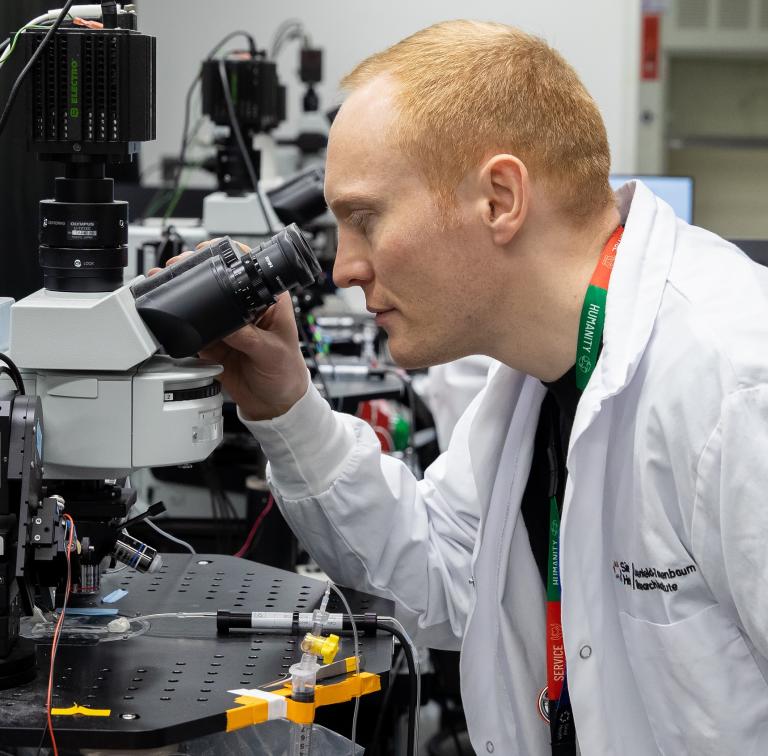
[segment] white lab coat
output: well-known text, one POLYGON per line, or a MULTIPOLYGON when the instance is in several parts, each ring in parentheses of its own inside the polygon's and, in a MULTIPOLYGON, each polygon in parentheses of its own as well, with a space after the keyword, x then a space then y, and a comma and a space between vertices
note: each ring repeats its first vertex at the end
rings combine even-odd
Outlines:
MULTIPOLYGON (((584 755, 768 754, 768 273, 715 235, 683 223, 641 183, 630 183, 617 193, 626 229, 609 286, 603 353, 577 408, 568 453, 568 477, 561 533, 562 620, 576 732, 584 755)), ((449 448, 418 483, 398 461, 380 456, 375 435, 361 420, 332 413, 313 388, 286 414, 274 420, 250 424, 271 462, 271 478, 283 514, 323 569, 339 582, 395 599, 420 644, 461 648, 462 696, 473 746, 478 753, 529 756, 549 753, 548 729, 537 714, 537 698, 545 683, 544 592, 519 509, 531 462, 533 438, 544 389, 540 382, 501 365, 458 424, 449 448)))
POLYGON ((424 400, 433 417, 439 448, 442 452, 448 447, 451 436, 458 421, 474 398, 485 386, 489 370, 495 363, 491 358, 481 355, 471 355, 451 362, 430 367, 425 376, 416 376, 413 382, 414 391, 424 400))

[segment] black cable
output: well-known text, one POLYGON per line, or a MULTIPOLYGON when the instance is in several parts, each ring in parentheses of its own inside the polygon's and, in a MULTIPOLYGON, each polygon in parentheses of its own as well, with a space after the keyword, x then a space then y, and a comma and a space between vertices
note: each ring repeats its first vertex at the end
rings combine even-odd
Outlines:
POLYGON ((47 731, 47 720, 44 725, 40 741, 37 749, 36 756, 40 756, 47 731))
POLYGON ((241 30, 237 30, 229 33, 216 44, 211 50, 206 57, 206 61, 212 59, 217 52, 228 42, 232 39, 238 36, 243 36, 248 40, 250 53, 255 56, 257 53, 256 43, 254 37, 248 32, 241 30))
POLYGON ((204 479, 211 495, 213 504, 213 497, 218 502, 219 516, 223 519, 238 520, 238 515, 235 506, 227 494, 226 489, 219 475, 217 467, 213 463, 209 457, 203 464, 202 468, 204 479))
POLYGON ((366 752, 365 756, 374 756, 379 753, 379 748, 382 731, 385 719, 396 683, 396 674, 400 664, 400 660, 403 654, 402 645, 396 655, 392 665, 392 671, 394 679, 390 680, 389 684, 380 705, 376 723, 373 730, 373 734, 370 741, 372 745, 370 749, 366 752))
MULTIPOLYGON (((42 27, 47 28, 53 26, 54 20, 52 19, 47 19, 32 25, 22 27, 21 32, 30 31, 35 31, 42 27)), ((16 34, 14 33, 0 43, 0 54, 8 47, 11 45, 16 34)), ((4 63, 7 63, 7 58, 4 63)))
POLYGON ((379 617, 377 625, 378 629, 391 633, 400 643, 407 662, 409 674, 409 686, 410 690, 408 714, 408 733, 407 756, 415 756, 415 731, 417 715, 418 683, 416 669, 416 663, 410 643, 400 629, 386 622, 385 618, 379 617))
POLYGON ((274 61, 283 44, 290 39, 289 34, 293 31, 297 32, 297 36, 301 36, 306 41, 307 36, 304 30, 303 24, 297 19, 288 19, 279 26, 274 35, 270 53, 270 58, 274 61))
POLYGON ((201 81, 200 73, 198 73, 190 85, 185 96, 185 102, 184 119, 182 131, 182 139, 178 164, 174 177, 174 181, 170 193, 170 198, 174 197, 178 191, 180 184, 182 174, 185 166, 187 147, 188 149, 189 139, 188 135, 191 106, 191 100, 195 87, 201 81))
POLYGON ((20 371, 14 362, 6 355, 0 352, 0 361, 4 362, 8 367, 7 371, 13 380, 19 394, 24 396, 25 392, 24 385, 20 371))
POLYGON ((59 15, 18 76, 13 85, 7 99, 2 115, 0 115, 0 133, 1 135, 10 115, 11 110, 21 85, 31 69, 37 61, 46 47, 51 37, 56 31, 62 23, 68 14, 70 8, 73 4, 75 0, 67 0, 59 15))
MULTIPOLYGON (((15 35, 11 35, 2 42, 0 44, 0 54, 11 44, 12 40, 15 35)), ((52 20, 48 21, 42 21, 35 25, 35 27, 42 26, 51 26, 53 22, 52 20)))
MULTIPOLYGON (((186 164, 186 153, 190 142, 188 137, 191 108, 191 100, 195 87, 201 82, 201 74, 199 70, 187 91, 185 98, 185 110, 182 134, 182 139, 177 170, 175 174, 170 197, 175 196, 179 189, 182 173, 186 164)), ((251 54, 255 56, 257 52, 255 40, 251 34, 242 30, 236 30, 225 35, 210 51, 204 59, 209 60, 226 44, 235 37, 243 35, 247 40, 251 54)))
POLYGON ((227 77, 225 61, 221 58, 217 64, 231 128, 234 134, 251 182, 267 226, 267 230, 270 235, 274 235, 275 231, 268 216, 266 207, 260 192, 258 179, 241 131, 236 115, 227 77))

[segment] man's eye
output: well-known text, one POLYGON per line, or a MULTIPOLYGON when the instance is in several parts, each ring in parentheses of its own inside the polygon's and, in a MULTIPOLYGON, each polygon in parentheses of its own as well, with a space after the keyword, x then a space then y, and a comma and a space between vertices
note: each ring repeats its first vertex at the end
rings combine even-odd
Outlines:
POLYGON ((356 211, 349 214, 347 218, 347 223, 351 226, 362 231, 366 230, 371 214, 368 212, 356 211))

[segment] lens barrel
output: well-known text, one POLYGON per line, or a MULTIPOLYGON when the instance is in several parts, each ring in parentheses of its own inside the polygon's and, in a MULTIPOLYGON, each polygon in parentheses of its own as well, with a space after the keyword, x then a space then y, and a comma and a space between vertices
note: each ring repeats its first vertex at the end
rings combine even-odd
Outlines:
POLYGON ((173 358, 190 356, 259 317, 282 292, 313 283, 321 269, 310 246, 296 225, 291 225, 258 247, 239 256, 231 239, 225 237, 154 276, 140 281, 132 287, 137 311, 160 344, 173 358))
POLYGON ((54 199, 40 201, 39 261, 44 274, 44 286, 47 290, 69 292, 106 292, 115 290, 122 285, 124 268, 127 264, 128 203, 113 199, 113 179, 104 177, 104 165, 81 165, 74 168, 69 168, 67 177, 56 179, 54 199))

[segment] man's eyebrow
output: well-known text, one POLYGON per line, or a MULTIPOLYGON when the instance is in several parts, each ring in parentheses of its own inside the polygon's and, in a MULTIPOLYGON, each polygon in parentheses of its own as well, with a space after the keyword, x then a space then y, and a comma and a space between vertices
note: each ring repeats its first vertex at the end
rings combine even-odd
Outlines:
POLYGON ((338 217, 348 214, 352 210, 363 208, 376 207, 379 203, 370 195, 359 193, 361 194, 351 194, 341 195, 330 200, 328 204, 334 214, 338 217))

